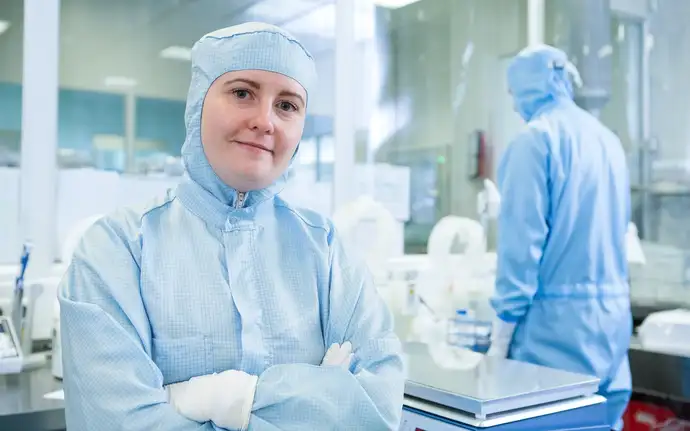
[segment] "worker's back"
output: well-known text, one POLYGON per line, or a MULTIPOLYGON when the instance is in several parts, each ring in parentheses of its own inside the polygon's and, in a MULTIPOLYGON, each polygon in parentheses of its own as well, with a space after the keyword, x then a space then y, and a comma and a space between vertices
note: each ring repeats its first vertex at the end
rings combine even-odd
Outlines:
POLYGON ((575 105, 572 81, 582 85, 579 75, 565 53, 553 47, 537 46, 522 50, 509 65, 507 77, 516 110, 528 125, 508 146, 501 161, 498 178, 502 201, 499 219, 498 261, 495 292, 491 302, 501 323, 493 325, 499 334, 491 339, 504 340, 503 332, 510 334, 508 356, 513 359, 600 377, 599 393, 607 397, 607 411, 612 429, 620 429, 622 416, 632 391, 627 352, 632 332, 625 239, 629 217, 629 180, 624 151, 618 138, 595 118, 575 105))
POLYGON ((547 220, 549 231, 539 272, 539 286, 537 295, 564 294, 571 296, 598 296, 619 295, 627 290, 628 275, 625 248, 625 236, 629 219, 629 179, 625 154, 619 139, 593 116, 573 103, 561 103, 546 111, 533 120, 530 125, 537 133, 547 135, 545 141, 549 146, 548 184, 550 199, 547 220))

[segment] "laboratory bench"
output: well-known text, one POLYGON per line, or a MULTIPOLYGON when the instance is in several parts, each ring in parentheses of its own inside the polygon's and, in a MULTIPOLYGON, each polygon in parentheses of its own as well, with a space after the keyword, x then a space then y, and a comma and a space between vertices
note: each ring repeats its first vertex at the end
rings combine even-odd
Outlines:
MULTIPOLYGON (((633 337, 629 351, 629 359, 632 376, 633 392, 631 400, 630 412, 632 416, 636 406, 641 404, 654 407, 648 413, 653 416, 655 408, 684 421, 690 421, 690 358, 672 354, 643 350, 636 336, 633 337)), ((652 313, 683 308, 678 304, 655 301, 645 302, 633 301, 631 305, 634 325, 636 329, 652 313)))
POLYGON ((44 395, 62 389, 62 383, 53 377, 49 366, 17 374, 0 375, 0 430, 5 431, 64 431, 66 428, 64 412, 64 404, 62 400, 46 399, 44 395))
POLYGON ((677 418, 690 421, 690 358, 668 354, 642 350, 639 346, 632 345, 629 351, 629 358, 633 384, 633 391, 632 400, 663 407, 672 412, 677 418))
MULTIPOLYGON (((405 390, 404 421, 402 431, 419 429, 428 431, 485 430, 555 430, 567 422, 572 430, 589 426, 588 430, 605 429, 596 424, 604 414, 605 400, 592 394, 596 391, 596 379, 588 377, 497 358, 484 358, 467 370, 449 370, 436 366, 425 347, 408 343, 406 347, 409 377, 405 390)), ((50 366, 16 375, 0 375, 0 431, 65 431, 64 401, 44 399, 45 394, 61 389, 61 382, 52 376, 50 366)), ((630 351, 630 361, 633 377, 634 399, 662 401, 672 406, 679 418, 690 419, 690 358, 645 351, 632 347, 630 351)))

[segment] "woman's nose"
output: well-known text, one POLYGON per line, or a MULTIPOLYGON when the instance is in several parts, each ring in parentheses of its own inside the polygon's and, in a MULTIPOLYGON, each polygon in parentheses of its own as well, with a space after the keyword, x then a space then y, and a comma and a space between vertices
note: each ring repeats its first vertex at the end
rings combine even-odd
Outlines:
POLYGON ((271 134, 274 132, 274 117, 273 108, 271 104, 260 103, 252 114, 252 118, 250 120, 250 128, 260 133, 271 134))

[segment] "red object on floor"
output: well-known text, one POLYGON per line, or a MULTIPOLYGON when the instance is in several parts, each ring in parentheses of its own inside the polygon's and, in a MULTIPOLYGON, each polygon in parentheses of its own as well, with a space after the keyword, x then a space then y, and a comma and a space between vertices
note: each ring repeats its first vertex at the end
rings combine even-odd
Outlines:
POLYGON ((632 400, 629 404, 624 417, 624 431, 652 431, 665 429, 664 424, 668 424, 670 419, 675 419, 676 415, 668 408, 648 403, 632 400))

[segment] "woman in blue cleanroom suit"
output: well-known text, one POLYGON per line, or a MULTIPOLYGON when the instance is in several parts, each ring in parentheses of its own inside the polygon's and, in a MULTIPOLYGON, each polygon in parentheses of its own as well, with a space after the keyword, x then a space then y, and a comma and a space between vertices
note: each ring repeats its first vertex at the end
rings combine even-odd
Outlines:
POLYGON ((185 115, 187 133, 182 153, 187 172, 185 179, 165 196, 138 209, 124 209, 100 220, 84 235, 59 290, 61 314, 67 425, 70 430, 234 430, 397 429, 402 407, 404 374, 399 341, 394 334, 392 319, 363 265, 350 260, 331 221, 313 212, 295 208, 278 197, 303 132, 307 103, 316 80, 314 59, 297 40, 279 28, 259 23, 248 23, 212 32, 198 40, 192 51, 192 76, 185 115))
POLYGON ((598 376, 601 380, 600 393, 607 398, 610 424, 618 428, 631 393, 631 381, 627 353, 632 332, 625 239, 629 218, 629 180, 625 154, 618 138, 594 117, 573 103, 573 88, 568 74, 578 74, 562 51, 546 46, 525 50, 515 57, 508 69, 508 83, 518 112, 528 124, 508 147, 500 163, 498 177, 502 200, 499 223, 497 280, 492 304, 497 314, 490 354, 505 355, 518 360, 598 376))

